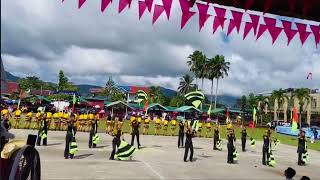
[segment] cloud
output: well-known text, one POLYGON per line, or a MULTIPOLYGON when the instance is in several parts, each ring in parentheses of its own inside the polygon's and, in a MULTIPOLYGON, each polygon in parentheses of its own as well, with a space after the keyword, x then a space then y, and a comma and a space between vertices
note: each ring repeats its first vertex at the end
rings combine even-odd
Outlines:
MULTIPOLYGON (((299 87, 319 88, 320 80, 320 50, 315 48, 313 36, 308 39, 306 43, 302 48, 298 36, 294 38, 291 44, 287 47, 285 33, 281 33, 277 42, 273 45, 267 32, 256 42, 251 31, 245 41, 235 31, 228 37, 220 30, 213 35, 211 29, 213 17, 210 17, 202 31, 198 33, 198 15, 193 16, 184 29, 180 31, 180 22, 181 14, 179 5, 175 2, 171 14, 170 21, 167 21, 165 14, 161 15, 155 26, 151 24, 152 15, 146 11, 139 22, 137 4, 134 0, 130 9, 125 9, 122 14, 117 13, 118 3, 111 3, 104 13, 100 12, 100 3, 95 1, 87 1, 81 10, 77 10, 77 2, 68 0, 63 3, 59 1, 27 0, 23 1, 1 1, 1 37, 2 55, 6 69, 14 74, 23 76, 36 75, 47 81, 57 82, 58 70, 63 69, 68 77, 77 84, 89 83, 103 86, 111 74, 118 84, 137 85, 159 85, 174 89, 178 87, 179 77, 189 72, 186 63, 188 55, 195 50, 201 50, 209 57, 219 54, 225 55, 227 61, 231 62, 229 76, 219 81, 219 94, 243 95, 252 92, 260 92, 278 88, 299 87), (313 81, 307 81, 306 77, 309 71, 313 72, 313 81)), ((211 82, 206 79, 204 87, 206 93, 211 93, 211 82)), ((249 17, 245 15, 243 20, 247 21, 249 17)), ((244 33, 242 26, 240 34, 244 33)), ((213 13, 212 8, 208 12, 213 13)), ((230 17, 229 11, 226 17, 230 17)), ((195 6, 192 10, 197 11, 195 6)))

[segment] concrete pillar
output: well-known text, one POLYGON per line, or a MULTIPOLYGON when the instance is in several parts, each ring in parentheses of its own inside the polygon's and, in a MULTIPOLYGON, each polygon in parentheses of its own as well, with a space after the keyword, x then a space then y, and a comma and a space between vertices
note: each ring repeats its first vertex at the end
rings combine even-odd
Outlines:
POLYGON ((274 102, 274 120, 278 120, 277 114, 278 104, 277 98, 274 102))
POLYGON ((307 122, 309 125, 310 127, 311 123, 310 125, 311 121, 311 100, 308 105, 307 103, 307 122))
POLYGON ((288 102, 286 99, 285 102, 283 104, 283 110, 284 116, 284 120, 287 124, 287 112, 288 106, 288 102))

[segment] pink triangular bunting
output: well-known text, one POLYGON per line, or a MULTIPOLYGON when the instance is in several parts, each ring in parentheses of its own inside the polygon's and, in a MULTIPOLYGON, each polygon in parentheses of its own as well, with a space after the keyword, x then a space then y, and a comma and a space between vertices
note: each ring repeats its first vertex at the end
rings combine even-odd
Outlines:
POLYGON ((209 6, 209 5, 198 3, 196 3, 198 8, 199 14, 199 30, 200 32, 202 28, 207 20, 211 15, 207 14, 207 13, 209 6))
POLYGON ((312 32, 307 32, 306 29, 307 25, 306 24, 298 23, 296 21, 296 25, 299 33, 300 40, 302 44, 303 45, 311 33, 312 32))
POLYGON ((185 11, 189 11, 190 7, 190 5, 189 1, 185 0, 179 0, 180 4, 180 5, 182 12, 185 11))
POLYGON ((256 35, 257 31, 257 30, 259 23, 260 16, 252 14, 249 14, 250 17, 252 22, 252 27, 254 30, 254 35, 256 35))
POLYGON ((170 17, 170 13, 172 4, 172 0, 162 0, 164 8, 165 8, 166 16, 167 14, 167 16, 168 21, 170 17))
POLYGON ((157 3, 154 7, 154 11, 153 16, 152 24, 154 24, 165 9, 162 5, 157 5, 157 3))
POLYGON ((87 0, 78 0, 78 8, 79 10, 82 6, 86 1, 87 0))
POLYGON ((140 20, 142 16, 147 7, 146 3, 143 1, 138 1, 139 11, 139 18, 140 20))
POLYGON ((278 27, 269 27, 268 30, 272 38, 272 44, 274 44, 274 43, 278 37, 282 30, 282 28, 278 27))
POLYGON ((221 17, 216 17, 214 18, 213 27, 213 33, 215 33, 217 29, 218 29, 221 25, 222 31, 224 27, 224 23, 226 19, 227 18, 221 17))
POLYGON ((226 9, 220 8, 218 7, 214 7, 215 13, 216 11, 216 16, 219 17, 220 17, 224 18, 226 13, 226 9))
POLYGON ((260 24, 256 39, 257 41, 259 39, 264 32, 268 29, 266 25, 262 24, 260 24))
POLYGON ((264 17, 265 25, 266 23, 267 27, 275 27, 276 25, 276 19, 270 18, 268 17, 264 17))
POLYGON ((153 1, 154 0, 145 0, 145 2, 149 12, 151 12, 153 1))
POLYGON ((310 28, 314 35, 316 46, 317 48, 317 46, 320 42, 320 26, 312 25, 310 25, 310 28))
POLYGON ((107 7, 112 1, 113 0, 101 0, 101 12, 105 12, 104 11, 107 7))
POLYGON ((282 21, 283 28, 288 40, 287 43, 287 45, 289 45, 291 41, 294 37, 298 31, 296 30, 292 30, 292 22, 283 20, 282 21))
POLYGON ((230 21, 228 29, 227 36, 232 32, 235 27, 236 27, 238 34, 240 29, 242 19, 243 13, 241 12, 231 10, 231 11, 233 18, 234 19, 230 19, 230 21))
POLYGON ((244 29, 243 40, 244 40, 250 31, 253 27, 253 24, 249 22, 246 22, 244 29))
POLYGON ((184 11, 182 12, 181 25, 181 29, 183 29, 186 24, 191 17, 196 13, 194 12, 188 11, 184 11))
POLYGON ((131 4, 131 0, 119 0, 119 5, 118 12, 121 13, 128 5, 130 9, 131 4))

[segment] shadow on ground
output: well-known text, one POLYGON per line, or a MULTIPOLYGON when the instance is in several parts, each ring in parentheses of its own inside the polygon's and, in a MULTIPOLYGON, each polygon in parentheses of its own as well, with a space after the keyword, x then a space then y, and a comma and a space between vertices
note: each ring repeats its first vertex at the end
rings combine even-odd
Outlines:
POLYGON ((94 154, 81 154, 83 155, 78 155, 73 158, 75 159, 83 159, 93 155, 94 154))

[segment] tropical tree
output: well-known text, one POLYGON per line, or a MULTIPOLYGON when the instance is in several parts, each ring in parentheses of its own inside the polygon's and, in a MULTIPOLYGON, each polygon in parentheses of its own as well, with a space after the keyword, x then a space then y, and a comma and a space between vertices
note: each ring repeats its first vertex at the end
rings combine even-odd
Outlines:
POLYGON ((211 106, 212 104, 213 86, 213 80, 216 79, 216 86, 215 101, 214 108, 216 109, 217 102, 217 98, 218 88, 219 79, 223 79, 226 76, 228 76, 228 72, 230 67, 230 62, 226 62, 224 56, 222 55, 217 55, 213 58, 209 59, 206 67, 208 68, 206 72, 207 72, 206 75, 209 80, 211 80, 211 106))
POLYGON ((300 89, 295 89, 292 94, 292 98, 293 97, 298 99, 299 107, 299 126, 301 130, 301 118, 303 110, 304 105, 306 104, 308 105, 311 101, 310 90, 306 88, 298 88, 300 89))
POLYGON ((59 71, 59 75, 58 90, 62 91, 61 90, 77 91, 79 88, 76 86, 71 82, 70 83, 68 77, 65 76, 63 71, 61 70, 59 71))
POLYGON ((285 114, 287 109, 283 108, 284 103, 290 99, 288 95, 287 96, 286 91, 280 88, 279 90, 275 90, 273 91, 271 96, 274 101, 274 105, 276 105, 276 100, 277 102, 278 107, 279 108, 275 109, 277 113, 277 119, 279 118, 280 110, 282 107, 285 114))
POLYGON ((165 100, 164 95, 163 95, 159 86, 151 86, 149 89, 148 97, 150 102, 153 103, 158 103, 163 104, 165 100))
POLYGON ((112 94, 111 94, 109 99, 111 99, 109 100, 113 102, 116 101, 124 101, 126 98, 125 94, 121 93, 123 92, 117 91, 113 91, 112 94))
POLYGON ((258 99, 257 96, 256 96, 252 93, 250 93, 248 97, 248 104, 250 108, 250 109, 257 108, 258 103, 258 99))
POLYGON ((202 80, 202 90, 203 88, 203 79, 205 78, 205 74, 203 73, 204 63, 205 63, 207 58, 206 57, 201 51, 197 50, 188 56, 189 61, 188 59, 187 63, 190 68, 190 71, 194 73, 196 82, 196 85, 198 85, 198 78, 201 78, 202 80))
POLYGON ((260 95, 256 97, 258 105, 257 103, 257 105, 258 113, 260 117, 260 122, 262 126, 263 117, 262 119, 262 117, 263 111, 266 115, 267 114, 267 110, 266 109, 269 105, 268 97, 267 97, 260 95))
POLYGON ((185 74, 184 76, 180 78, 179 86, 178 89, 181 94, 185 94, 191 91, 197 87, 195 86, 197 85, 193 84, 194 78, 188 74, 185 74))
POLYGON ((240 109, 243 113, 244 112, 247 106, 247 99, 245 95, 243 95, 240 99, 240 109))
POLYGON ((170 101, 169 106, 178 107, 182 106, 183 104, 184 106, 184 97, 179 94, 176 95, 178 96, 174 96, 170 101))

